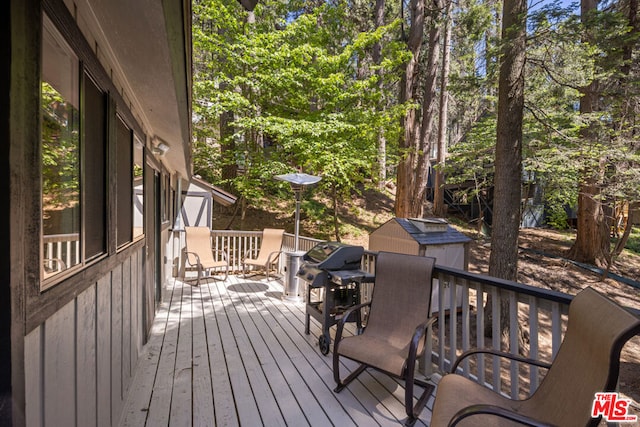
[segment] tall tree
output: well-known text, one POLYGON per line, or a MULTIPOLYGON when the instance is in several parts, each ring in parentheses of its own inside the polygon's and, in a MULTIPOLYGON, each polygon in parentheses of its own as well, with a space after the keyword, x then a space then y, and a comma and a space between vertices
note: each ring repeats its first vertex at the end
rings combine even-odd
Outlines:
POLYGON ((522 173, 522 132, 524 97, 524 80, 526 45, 526 20, 527 4, 526 0, 505 0, 503 7, 502 48, 498 92, 498 109, 495 163, 492 245, 489 265, 489 275, 510 280, 517 280, 518 238, 520 219, 521 181, 522 173))
POLYGON ((413 162, 415 166, 410 191, 411 208, 409 216, 422 218, 428 179, 428 175, 431 164, 431 154, 435 139, 437 135, 436 119, 438 111, 438 76, 440 57, 440 48, 442 31, 442 0, 434 0, 429 3, 429 33, 426 58, 426 65, 423 70, 422 101, 422 117, 419 123, 419 137, 416 143, 416 148, 411 152, 415 158, 413 162))
MULTIPOLYGON (((518 240, 520 220, 521 181, 522 173, 522 132, 524 97, 524 81, 526 46, 526 22, 527 0, 504 0, 502 20, 501 58, 498 89, 498 107, 494 186, 493 219, 489 272, 491 276, 509 280, 517 280, 518 240)), ((503 298, 500 303, 500 320, 502 340, 506 341, 509 328, 508 300, 503 298)), ((519 348, 510 351, 521 351, 523 347, 523 334, 519 333, 519 348)), ((490 309, 486 311, 488 318, 495 314, 490 309)), ((492 307, 491 296, 486 303, 488 308, 492 307)))
MULTIPOLYGON (((395 205, 395 216, 400 217, 412 217, 411 201, 414 172, 415 147, 414 142, 418 125, 415 108, 409 108, 401 119, 401 132, 398 147, 400 156, 397 171, 397 185, 395 205)), ((410 0, 410 26, 406 40, 407 50, 411 53, 411 57, 406 64, 400 84, 399 104, 403 105, 415 102, 419 77, 419 62, 424 31, 425 15, 424 0, 410 0)))
MULTIPOLYGON (((576 239, 571 249, 568 256, 574 260, 600 266, 606 266, 609 255, 610 239, 610 222, 605 214, 603 198, 599 184, 603 182, 606 165, 606 159, 602 158, 591 161, 586 155, 584 167, 581 171, 578 194, 577 229, 576 239)), ((598 124, 589 117, 599 111, 599 82, 596 78, 581 90, 582 94, 580 101, 580 114, 586 117, 587 124, 582 131, 582 138, 586 147, 598 144, 600 133, 598 124)), ((581 16, 585 29, 584 43, 595 44, 588 24, 597 10, 598 0, 581 0, 581 16)))
POLYGON ((444 217, 446 214, 446 207, 444 203, 444 188, 445 180, 444 169, 447 150, 447 133, 449 90, 448 91, 449 81, 451 45, 452 22, 451 9, 452 0, 446 0, 444 19, 444 28, 443 57, 441 71, 438 123, 437 154, 437 162, 435 170, 433 206, 433 212, 436 217, 444 217))
MULTIPOLYGON (((386 136, 382 125, 378 131, 377 140, 377 151, 376 174, 375 178, 377 181, 379 189, 383 189, 387 179, 386 174, 387 164, 386 166, 387 152, 386 136)), ((383 68, 381 67, 382 53, 382 41, 377 41, 373 47, 372 59, 376 70, 376 74, 378 78, 378 89, 382 92, 383 86, 383 68)), ((376 0, 374 11, 374 25, 376 29, 384 26, 384 22, 385 0, 376 0)), ((385 100, 383 99, 381 108, 384 108, 385 100)))

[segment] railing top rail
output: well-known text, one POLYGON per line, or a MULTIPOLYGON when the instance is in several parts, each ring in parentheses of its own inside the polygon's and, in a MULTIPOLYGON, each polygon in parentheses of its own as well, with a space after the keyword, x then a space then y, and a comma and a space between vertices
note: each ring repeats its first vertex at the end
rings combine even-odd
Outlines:
POLYGON ((498 287, 502 289, 532 296, 564 304, 569 304, 573 298, 571 295, 557 291, 545 289, 512 281, 462 270, 436 264, 435 271, 445 274, 450 274, 463 279, 487 285, 498 287))
POLYGON ((43 240, 46 242, 56 242, 75 241, 79 240, 79 233, 69 233, 67 234, 57 234, 43 235, 43 240))

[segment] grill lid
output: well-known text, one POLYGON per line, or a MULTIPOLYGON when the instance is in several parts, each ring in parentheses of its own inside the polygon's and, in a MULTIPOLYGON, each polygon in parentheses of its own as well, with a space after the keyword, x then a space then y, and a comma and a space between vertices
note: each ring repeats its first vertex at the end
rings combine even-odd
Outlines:
POLYGON ((303 262, 314 264, 315 268, 327 270, 346 270, 357 269, 360 267, 361 259, 364 253, 364 248, 360 246, 349 245, 338 242, 324 242, 316 245, 303 256, 303 262))

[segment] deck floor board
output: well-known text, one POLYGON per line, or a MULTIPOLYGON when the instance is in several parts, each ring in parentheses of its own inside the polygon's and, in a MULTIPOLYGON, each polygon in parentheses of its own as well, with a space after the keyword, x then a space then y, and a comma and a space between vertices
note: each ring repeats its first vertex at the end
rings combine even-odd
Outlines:
MULTIPOLYGON (((317 342, 322 330, 321 325, 312 318, 309 336, 304 333, 305 303, 282 300, 282 285, 277 281, 258 276, 245 279, 240 276, 231 276, 224 282, 211 280, 195 287, 176 280, 169 285, 157 314, 149 341, 141 354, 120 425, 124 427, 157 426, 259 426, 357 426, 364 425, 396 426, 404 423, 404 389, 401 383, 381 373, 368 370, 339 394, 333 392, 334 386, 331 354, 325 356, 320 353, 317 342)), ((429 425, 432 398, 415 426, 429 425)), ((355 368, 356 364, 346 360, 340 367, 343 377, 355 368)), ((350 335, 354 328, 348 324, 350 335)))

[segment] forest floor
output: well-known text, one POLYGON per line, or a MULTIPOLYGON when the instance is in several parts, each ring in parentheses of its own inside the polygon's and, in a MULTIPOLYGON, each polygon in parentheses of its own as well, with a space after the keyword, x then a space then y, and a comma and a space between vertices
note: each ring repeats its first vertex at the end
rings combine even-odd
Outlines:
MULTIPOLYGON (((612 278, 603 279, 602 275, 577 265, 565 258, 566 252, 571 246, 576 234, 570 231, 564 232, 543 228, 530 228, 520 230, 519 241, 518 282, 546 289, 550 289, 573 295, 589 285, 625 306, 640 309, 640 290, 612 278)), ((393 217, 393 196, 371 191, 352 199, 352 203, 340 210, 341 241, 368 247, 368 234, 393 217)), ((293 233, 294 226, 293 203, 286 206, 273 206, 266 210, 248 209, 244 221, 237 217, 233 220, 230 212, 214 212, 214 229, 226 228, 248 230, 260 230, 267 227, 285 228, 287 232, 293 233)), ((627 343, 623 350, 620 377, 620 391, 635 401, 632 405, 634 414, 640 414, 640 336, 636 336, 627 343)), ((469 271, 487 275, 490 253, 490 239, 480 234, 475 227, 455 218, 449 218, 451 224, 460 231, 471 237, 469 271)), ((640 254, 625 250, 612 267, 611 272, 636 282, 640 281, 640 254)), ((326 240, 337 240, 325 229, 321 229, 321 222, 303 214, 301 218, 300 235, 314 237, 326 240)))

